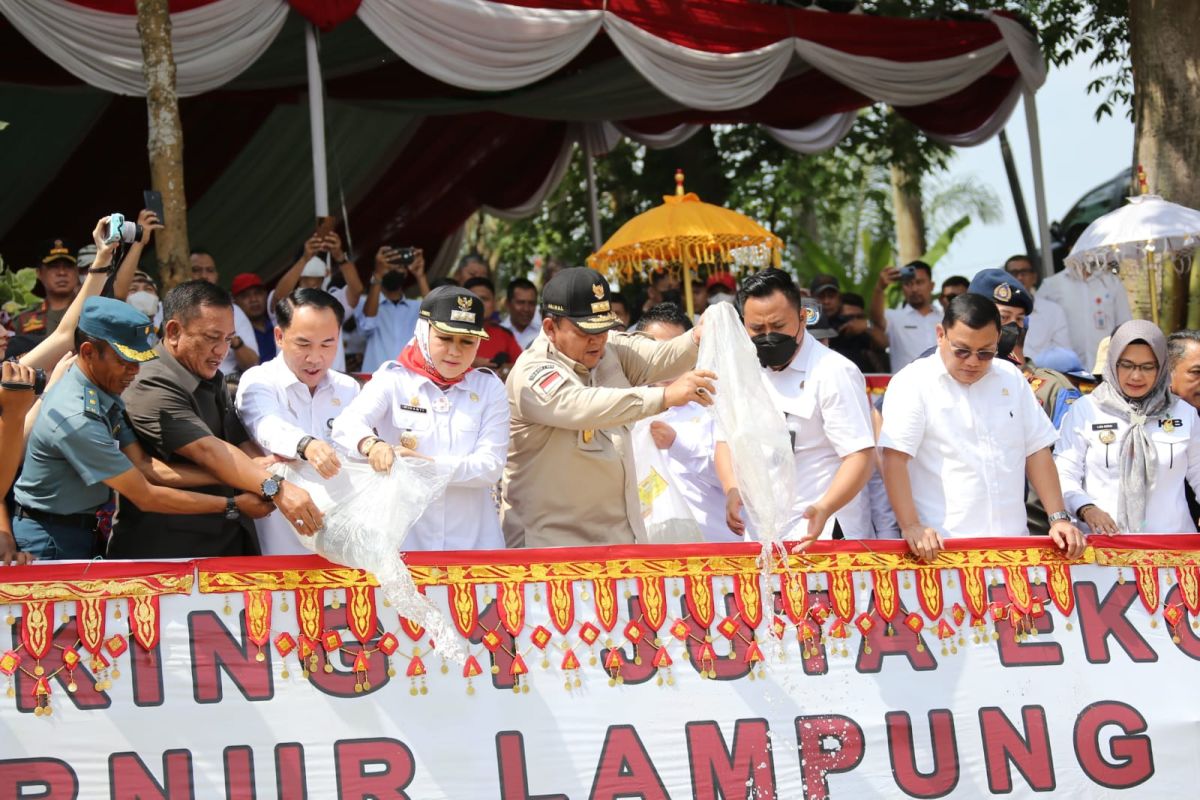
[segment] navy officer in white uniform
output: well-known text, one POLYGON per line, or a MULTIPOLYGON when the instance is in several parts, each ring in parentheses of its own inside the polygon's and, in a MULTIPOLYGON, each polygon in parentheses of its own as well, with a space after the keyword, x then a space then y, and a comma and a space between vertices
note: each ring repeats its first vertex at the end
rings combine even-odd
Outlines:
POLYGON ((429 293, 421 303, 415 334, 396 360, 383 362, 358 397, 334 423, 334 442, 348 453, 366 458, 378 472, 390 471, 396 456, 425 458, 450 470, 449 488, 418 519, 405 542, 405 550, 503 549, 504 545, 495 492, 506 462, 510 435, 510 412, 503 382, 490 371, 472 368, 480 340, 487 338, 483 302, 471 292, 455 286, 443 286, 429 293))

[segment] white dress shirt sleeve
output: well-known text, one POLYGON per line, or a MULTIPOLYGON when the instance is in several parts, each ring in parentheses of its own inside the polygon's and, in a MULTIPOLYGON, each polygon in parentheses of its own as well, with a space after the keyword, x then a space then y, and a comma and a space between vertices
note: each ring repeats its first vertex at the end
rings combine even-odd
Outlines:
POLYGON ((239 416, 251 437, 267 452, 291 459, 296 458, 296 449, 301 439, 308 434, 301 428, 287 421, 279 389, 273 382, 268 368, 263 365, 249 369, 240 379, 236 396, 236 405, 239 416))
MULTIPOLYGON (((1175 407, 1176 412, 1182 407, 1185 413, 1192 414, 1186 421, 1191 434, 1188 441, 1187 450, 1188 461, 1187 466, 1186 479, 1196 494, 1200 497, 1200 430, 1197 426, 1200 422, 1200 415, 1189 405, 1184 402, 1176 402, 1175 407)), ((1198 520, 1192 520, 1194 524, 1198 520)))
POLYGON ((1072 350, 1068 321, 1065 312, 1062 307, 1056 304, 1051 317, 1051 332, 1046 348, 1057 347, 1072 350))
POLYGON ((466 456, 434 455, 434 462, 450 469, 449 485, 463 487, 485 487, 495 485, 500 479, 506 463, 510 438, 510 409, 503 385, 499 380, 488 380, 486 394, 482 399, 481 420, 478 436, 473 451, 466 456))
POLYGON ((1090 420, 1089 416, 1084 412, 1086 400, 1080 400, 1070 407, 1062 420, 1058 438, 1054 452, 1054 461, 1058 472, 1066 508, 1074 516, 1082 506, 1096 503, 1085 491, 1086 463, 1088 447, 1086 430, 1090 420))
POLYGON ((920 380, 925 377, 937 381, 935 377, 918 375, 910 366, 892 378, 884 395, 883 422, 878 445, 915 457, 924 437, 926 424, 925 407, 920 390, 920 380))
POLYGON ((384 373, 377 373, 362 389, 359 393, 335 419, 332 431, 332 438, 335 444, 345 452, 361 459, 358 447, 362 440, 375 434, 375 430, 388 416, 391 409, 393 380, 384 373))
MULTIPOLYGON (((690 424, 674 419, 662 421, 670 424, 676 435, 674 440, 667 450, 670 456, 688 471, 698 473, 706 472, 714 469, 714 458, 715 442, 713 434, 714 426, 709 418, 700 423, 690 424)), ((702 414, 708 414, 701 408, 695 408, 690 404, 684 407, 702 414)))
POLYGON ((825 434, 834 450, 841 459, 853 453, 874 448, 876 444, 864 376, 850 364, 836 364, 824 370, 820 380, 818 397, 825 434))

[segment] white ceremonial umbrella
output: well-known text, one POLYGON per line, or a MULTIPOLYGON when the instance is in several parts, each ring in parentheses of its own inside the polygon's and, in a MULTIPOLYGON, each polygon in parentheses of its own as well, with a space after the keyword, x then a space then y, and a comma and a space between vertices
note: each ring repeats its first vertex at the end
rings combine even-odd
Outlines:
POLYGON ((1143 194, 1128 198, 1128 204, 1095 220, 1082 233, 1065 260, 1066 266, 1086 271, 1108 268, 1116 272, 1128 272, 1132 270, 1147 270, 1150 282, 1151 311, 1154 322, 1158 322, 1158 280, 1163 261, 1191 257, 1200 240, 1200 212, 1165 200, 1159 195, 1143 194))

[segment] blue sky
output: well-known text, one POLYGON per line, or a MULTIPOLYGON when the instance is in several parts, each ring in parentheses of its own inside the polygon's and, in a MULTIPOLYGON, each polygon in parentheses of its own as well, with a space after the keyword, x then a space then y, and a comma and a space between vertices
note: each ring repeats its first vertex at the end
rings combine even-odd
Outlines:
MULTIPOLYGON (((1087 83, 1094 77, 1086 56, 1061 69, 1052 69, 1043 88, 1036 94, 1049 220, 1060 219, 1085 192, 1113 177, 1132 162, 1133 126, 1121 108, 1097 124, 1093 115, 1100 96, 1086 94, 1087 83)), ((952 274, 971 276, 979 269, 1001 265, 1005 258, 1024 249, 997 137, 976 147, 960 149, 949 167, 952 178, 972 178, 990 186, 1002 203, 1003 221, 988 226, 975 222, 958 237, 947 256, 935 266, 935 280, 939 282, 952 274)), ((1017 166, 1031 224, 1037 237, 1032 173, 1023 105, 1019 102, 1006 128, 1017 166)))

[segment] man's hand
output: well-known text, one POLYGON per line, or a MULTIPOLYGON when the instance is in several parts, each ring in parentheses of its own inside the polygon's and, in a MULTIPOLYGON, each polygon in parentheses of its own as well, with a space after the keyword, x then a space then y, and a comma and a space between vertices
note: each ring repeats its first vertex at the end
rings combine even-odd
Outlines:
POLYGON ((808 520, 806 536, 801 543, 802 549, 818 539, 831 515, 830 511, 821 503, 813 503, 805 511, 802 517, 808 520))
POLYGON ((701 314, 698 321, 692 329, 691 334, 694 342, 698 347, 701 342, 703 334, 703 330, 705 323, 703 314, 701 314))
POLYGON ((274 466, 281 463, 288 463, 292 460, 280 456, 276 454, 272 453, 267 455, 251 457, 251 460, 254 464, 268 471, 273 471, 274 466))
POLYGON ((845 323, 838 329, 841 336, 855 336, 867 333, 869 329, 868 321, 864 318, 850 320, 845 323))
POLYGON ((900 269, 894 266, 888 266, 880 273, 879 284, 882 288, 900 282, 900 269))
POLYGON ((713 402, 713 396, 716 392, 714 382, 717 377, 713 372, 706 370, 692 370, 682 375, 666 387, 664 394, 664 406, 668 408, 681 406, 691 402, 696 402, 704 406, 711 406, 713 402))
POLYGON ((1109 514, 1096 506, 1092 505, 1084 509, 1080 516, 1083 522, 1087 524, 1092 533, 1101 534, 1114 535, 1118 533, 1118 528, 1115 522, 1109 514))
POLYGON ((419 248, 413 248, 414 255, 414 259, 407 268, 414 278, 419 278, 425 274, 426 267, 423 254, 423 250, 419 248))
POLYGON ((381 246, 376 254, 374 265, 374 276, 381 277, 396 266, 399 254, 391 248, 387 246, 381 246))
POLYGON ((676 439, 676 431, 669 424, 659 421, 653 421, 650 425, 650 433, 655 445, 657 449, 665 450, 671 447, 676 439))
POLYGON ((305 261, 312 259, 319 253, 323 251, 325 244, 325 238, 315 233, 305 241, 303 250, 305 261))
POLYGON ((99 220, 93 231, 93 240, 97 248, 97 252, 92 265, 93 270, 107 267, 112 261, 112 256, 121 243, 119 238, 115 241, 106 243, 110 218, 108 215, 99 220))
POLYGON ((326 252, 328 252, 335 262, 341 262, 345 257, 342 242, 340 237, 336 232, 331 232, 323 238, 322 249, 326 252))
POLYGON ((901 533, 911 552, 923 560, 930 561, 934 559, 940 551, 944 549, 944 541, 937 531, 918 522, 902 527, 901 533))
POLYGON ((323 515, 316 507, 308 493, 301 488, 287 481, 283 481, 280 485, 280 489, 274 499, 274 504, 301 535, 313 535, 323 527, 323 515))
POLYGON ((741 513, 743 506, 739 488, 731 488, 726 495, 726 518, 727 526, 731 532, 739 536, 744 536, 745 532, 745 524, 741 518, 741 513))
POLYGON ((306 447, 304 451, 305 460, 313 466, 323 478, 328 479, 333 477, 339 472, 341 465, 333 448, 327 442, 314 438, 306 447))
POLYGON ((370 466, 377 472, 384 473, 389 473, 395 461, 395 452, 393 447, 382 441, 376 441, 371 447, 367 455, 370 466))
POLYGON ((34 368, 14 362, 4 362, 0 368, 0 378, 5 386, 0 389, 0 414, 13 425, 21 426, 26 414, 37 400, 33 390, 36 377, 34 368))
POLYGON ((241 513, 252 519, 261 519, 272 513, 275 509, 274 504, 258 495, 251 493, 242 493, 235 496, 235 504, 241 513))
POLYGON ((0 530, 0 566, 21 566, 26 565, 34 561, 34 557, 30 553, 18 550, 12 531, 0 530))
POLYGON ((1077 527, 1067 520, 1058 520, 1050 526, 1049 535, 1051 539, 1059 549, 1064 550, 1069 559, 1078 559, 1083 553, 1087 545, 1086 539, 1077 527))
POLYGON ((137 222, 141 230, 141 235, 138 241, 143 246, 148 244, 155 230, 163 229, 163 226, 155 213, 147 209, 143 209, 139 213, 137 222))

